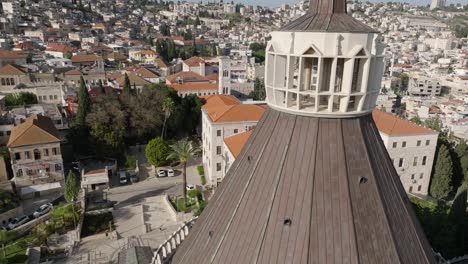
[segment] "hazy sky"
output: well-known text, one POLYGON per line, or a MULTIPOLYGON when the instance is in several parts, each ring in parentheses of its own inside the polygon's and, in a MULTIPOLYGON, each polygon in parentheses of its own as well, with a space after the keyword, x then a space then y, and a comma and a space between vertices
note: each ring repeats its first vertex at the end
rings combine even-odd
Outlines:
MULTIPOLYGON (((297 0, 234 0, 234 3, 241 3, 251 5, 259 5, 264 6, 275 7, 279 6, 284 3, 291 4, 297 3, 299 1, 297 0)), ((429 5, 431 0, 375 0, 368 0, 371 2, 390 2, 388 1, 397 2, 407 2, 411 4, 424 5, 429 5)), ((451 4, 452 3, 456 3, 467 4, 467 0, 447 0, 447 5, 451 4)), ((228 2, 232 1, 230 0, 224 0, 222 1, 228 2)), ((208 2, 208 0, 204 0, 203 1, 204 3, 208 2)), ((196 1, 198 2, 200 0, 190 0, 192 1, 196 1)), ((213 2, 215 0, 209 0, 209 1, 213 2)), ((363 0, 358 0, 361 1, 363 0)))

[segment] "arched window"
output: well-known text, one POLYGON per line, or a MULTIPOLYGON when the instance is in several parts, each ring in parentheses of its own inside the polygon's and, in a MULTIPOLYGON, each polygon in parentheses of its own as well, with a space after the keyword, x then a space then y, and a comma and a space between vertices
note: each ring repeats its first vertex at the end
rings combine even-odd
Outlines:
POLYGON ((11 85, 15 85, 15 83, 14 78, 10 78, 10 81, 11 85))
POLYGON ((18 177, 22 177, 23 175, 23 170, 22 169, 18 169, 16 175, 18 177))
POLYGON ((33 154, 34 152, 34 160, 38 160, 41 159, 41 154, 39 150, 38 149, 34 149, 33 154))
POLYGON ((6 85, 6 83, 5 78, 1 78, 1 85, 6 85))

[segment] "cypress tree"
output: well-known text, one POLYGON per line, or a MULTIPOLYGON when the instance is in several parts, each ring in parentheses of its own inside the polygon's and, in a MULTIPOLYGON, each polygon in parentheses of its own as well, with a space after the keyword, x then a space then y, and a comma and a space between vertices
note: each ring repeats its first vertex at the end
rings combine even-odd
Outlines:
POLYGON ((125 73, 125 77, 123 89, 123 94, 129 95, 131 90, 131 86, 129 78, 127 74, 128 73, 125 73))
POLYGON ((71 169, 67 176, 65 183, 64 196, 67 202, 72 202, 77 196, 79 192, 80 187, 79 184, 77 177, 73 171, 71 169))
POLYGON ((77 114, 75 120, 75 125, 80 126, 86 126, 86 117, 89 112, 90 112, 91 106, 91 102, 87 88, 82 75, 81 75, 80 80, 80 87, 78 93, 78 107, 77 114))
POLYGON ((441 144, 438 151, 433 175, 430 187, 430 194, 434 197, 439 199, 444 198, 449 194, 452 189, 453 166, 450 154, 448 149, 445 144, 441 144))

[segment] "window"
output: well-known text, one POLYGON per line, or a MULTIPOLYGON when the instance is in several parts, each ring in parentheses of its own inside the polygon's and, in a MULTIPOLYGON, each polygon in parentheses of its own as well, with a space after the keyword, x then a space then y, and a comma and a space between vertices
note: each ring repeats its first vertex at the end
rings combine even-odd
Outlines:
POLYGON ((36 148, 33 152, 34 156, 34 160, 39 160, 41 157, 40 151, 37 149, 36 148))
POLYGON ((15 152, 15 160, 20 160, 21 159, 21 155, 18 151, 16 154, 15 152))
POLYGON ((420 173, 420 175, 419 179, 423 179, 424 173, 420 173))
POLYGON ((426 145, 427 147, 430 143, 430 140, 426 140, 426 145))
POLYGON ((392 148, 396 148, 397 146, 397 142, 393 142, 392 147, 392 148))
POLYGON ((55 164, 55 171, 61 171, 62 168, 60 164, 55 164))
POLYGON ((422 160, 422 164, 423 166, 427 164, 426 163, 427 158, 425 155, 422 160))
POLYGON ((238 133, 238 129, 234 129, 234 133, 237 134, 238 133))
POLYGON ((3 78, 1 78, 1 85, 6 85, 5 79, 3 78))
POLYGON ((57 155, 58 153, 57 148, 52 148, 52 155, 57 155))
POLYGON ((411 177, 412 180, 414 180, 415 176, 415 174, 412 174, 411 177))
POLYGON ((363 68, 365 61, 365 59, 355 59, 354 64, 353 71, 353 75, 351 87, 351 92, 357 92, 361 91, 363 72, 363 68))
POLYGON ((52 100, 53 98, 53 96, 51 95, 49 95, 49 100, 52 100))
POLYGON ((334 91, 337 92, 341 92, 342 90, 342 84, 344 69, 344 62, 345 62, 343 58, 338 58, 337 61, 336 70, 335 87, 334 91))
POLYGON ((216 171, 221 171, 221 163, 216 163, 216 171))
POLYGON ((400 158, 399 161, 399 167, 402 167, 403 165, 403 158, 400 158))
POLYGON ((417 142, 417 146, 421 146, 421 140, 418 140, 417 142))
POLYGON ((402 147, 405 148, 406 146, 406 141, 403 141, 402 143, 402 147))
POLYGON ((331 58, 324 58, 323 61, 321 80, 320 92, 321 91, 329 91, 330 89, 331 67, 332 69, 333 59, 331 58))
POLYGON ((7 135, 11 135, 11 131, 7 131, 6 133, 7 135))
POLYGON ((411 185, 409 188, 409 189, 410 194, 413 190, 413 187, 411 185))
POLYGON ((307 57, 303 59, 303 69, 302 82, 300 88, 301 91, 314 91, 317 89, 317 85, 318 63, 318 59, 316 58, 307 57))
POLYGON ((418 192, 420 192, 422 187, 420 184, 417 189, 418 192))
POLYGON ((30 153, 31 152, 27 151, 25 153, 25 159, 30 159, 30 153))
POLYGON ((54 100, 57 100, 58 97, 56 96, 58 95, 54 95, 54 100))
POLYGON ((414 157, 413 164, 413 166, 417 166, 418 158, 416 157, 414 157))
POLYGON ((217 155, 221 154, 221 146, 217 146, 216 149, 216 154, 219 154, 217 155))
POLYGON ((218 137, 221 136, 221 130, 217 130, 217 135, 218 137))
POLYGON ((2 131, 0 131, 0 136, 4 136, 4 132, 2 131))
POLYGON ((18 169, 16 175, 18 177, 24 176, 23 175, 23 170, 22 169, 18 169))
POLYGON ((44 156, 49 156, 49 149, 44 149, 44 156))

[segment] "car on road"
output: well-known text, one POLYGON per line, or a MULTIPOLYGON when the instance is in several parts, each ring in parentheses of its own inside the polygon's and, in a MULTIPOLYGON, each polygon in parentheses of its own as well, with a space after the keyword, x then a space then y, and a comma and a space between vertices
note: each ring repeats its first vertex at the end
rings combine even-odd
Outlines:
POLYGON ((195 188, 195 186, 190 184, 187 184, 186 187, 187 190, 194 190, 195 188))
POLYGON ((174 170, 172 169, 167 169, 167 173, 168 177, 174 177, 175 175, 174 170))
POLYGON ((157 176, 158 177, 167 177, 167 173, 166 170, 161 169, 161 170, 158 171, 157 176))
POLYGON ((50 203, 49 203, 41 205, 33 214, 33 217, 36 218, 37 218, 49 212, 53 207, 54 206, 50 203))
POLYGON ((14 219, 13 220, 13 221, 8 224, 7 228, 10 230, 20 226, 26 223, 30 220, 28 216, 24 215, 22 216, 20 216, 14 219))
POLYGON ((135 183, 139 181, 139 179, 137 175, 135 174, 131 174, 130 177, 130 181, 131 183, 135 183))
POLYGON ((119 183, 122 185, 127 184, 128 180, 127 179, 127 172, 125 171, 119 171, 118 173, 119 179, 119 183))

